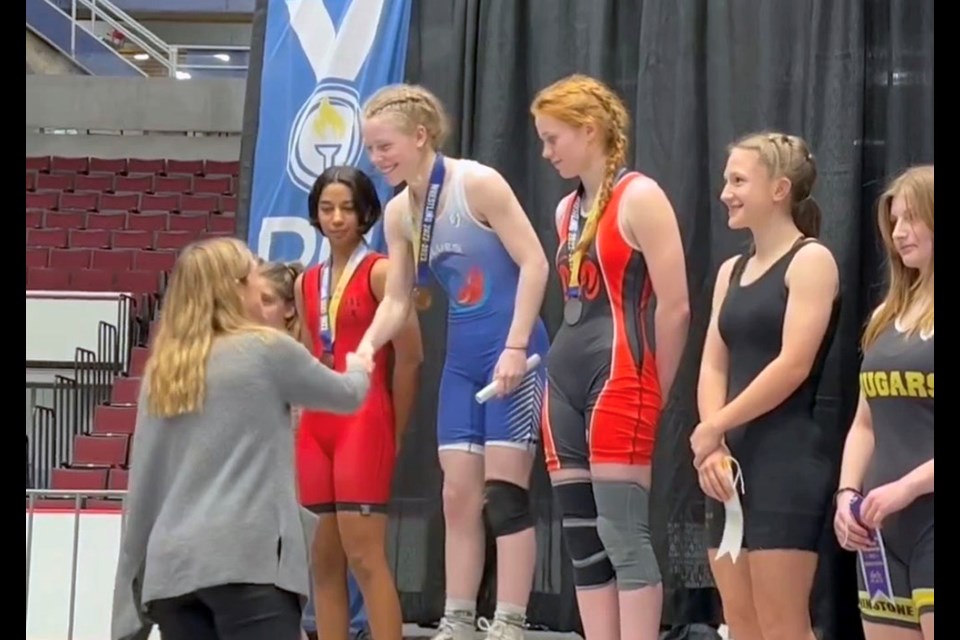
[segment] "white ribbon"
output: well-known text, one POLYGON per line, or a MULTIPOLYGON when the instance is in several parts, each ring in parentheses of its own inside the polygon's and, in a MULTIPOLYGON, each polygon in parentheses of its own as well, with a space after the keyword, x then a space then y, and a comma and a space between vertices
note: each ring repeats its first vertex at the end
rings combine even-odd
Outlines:
POLYGON ((745 489, 742 471, 738 462, 735 458, 729 456, 726 460, 727 473, 730 485, 733 489, 732 496, 724 502, 725 510, 725 524, 722 537, 715 559, 718 560, 725 555, 729 555, 732 562, 736 562, 742 548, 743 538, 743 512, 738 493, 745 493, 745 489), (736 464, 736 474, 733 468, 736 464))
POLYGON ((354 0, 347 8, 339 29, 335 29, 333 22, 322 0, 286 0, 290 24, 300 42, 304 54, 314 72, 317 82, 327 77, 355 80, 369 54, 378 31, 384 0, 354 0))

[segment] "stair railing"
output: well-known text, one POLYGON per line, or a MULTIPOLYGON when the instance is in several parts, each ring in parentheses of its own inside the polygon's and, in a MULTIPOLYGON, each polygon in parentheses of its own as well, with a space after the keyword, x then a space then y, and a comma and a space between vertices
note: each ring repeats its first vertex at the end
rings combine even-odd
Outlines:
MULTIPOLYGON (((134 18, 108 0, 71 0, 71 17, 75 28, 83 28, 98 38, 95 28, 98 19, 120 33, 127 39, 166 68, 169 76, 177 76, 179 54, 177 48, 168 44, 134 18), (78 18, 78 8, 86 8, 90 13, 89 29, 78 18)), ((71 55, 75 55, 75 30, 71 34, 71 55)))

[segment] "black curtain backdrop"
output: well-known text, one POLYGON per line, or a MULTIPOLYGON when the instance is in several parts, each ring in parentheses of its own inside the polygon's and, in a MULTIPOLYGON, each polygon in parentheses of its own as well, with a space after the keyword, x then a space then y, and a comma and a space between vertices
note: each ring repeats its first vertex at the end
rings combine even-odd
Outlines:
MULTIPOLYGON (((415 0, 407 66, 408 80, 432 88, 448 107, 454 129, 446 153, 478 159, 499 169, 513 186, 552 258, 557 248, 552 216, 557 200, 570 188, 540 156, 540 146, 527 108, 537 90, 566 74, 583 71, 611 84, 626 101, 633 118, 631 141, 633 166, 661 182, 677 211, 685 244, 692 305, 692 326, 686 356, 665 416, 654 461, 654 538, 665 581, 665 625, 675 627, 671 637, 702 637, 688 625, 719 623, 720 608, 707 563, 704 542, 704 501, 691 466, 688 437, 697 420, 695 393, 700 352, 717 268, 724 259, 746 248, 747 236, 729 231, 718 198, 728 142, 749 131, 770 128, 804 136, 813 147, 820 174, 815 194, 824 211, 823 241, 834 251, 840 265, 844 300, 840 328, 820 390, 820 419, 833 428, 838 465, 844 436, 856 404, 859 333, 882 285, 883 265, 875 228, 875 202, 887 179, 910 164, 934 161, 934 0, 415 0)), ((435 448, 435 403, 443 357, 445 309, 438 304, 422 318, 426 352, 420 400, 398 467, 389 544, 407 621, 431 624, 441 616, 444 596, 441 479, 435 448)), ((538 563, 529 613, 531 624, 559 631, 579 630, 571 575, 541 455, 532 490, 537 516, 538 563)), ((855 559, 839 550, 827 529, 813 604, 815 624, 824 640, 847 640, 862 637, 856 610, 855 559)), ((560 321, 559 284, 552 275, 543 314, 552 332, 560 321)), ((492 613, 492 546, 481 596, 482 613, 492 613)))

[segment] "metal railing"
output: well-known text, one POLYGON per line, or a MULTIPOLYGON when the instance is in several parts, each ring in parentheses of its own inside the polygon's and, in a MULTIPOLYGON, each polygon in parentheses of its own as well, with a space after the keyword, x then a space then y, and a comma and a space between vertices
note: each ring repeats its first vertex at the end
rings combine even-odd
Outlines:
POLYGON ((133 345, 146 345, 150 323, 156 315, 158 302, 157 297, 145 295, 139 301, 123 294, 118 305, 117 326, 101 320, 98 326, 98 335, 96 351, 79 347, 75 349, 72 376, 59 374, 54 376, 51 394, 45 398, 52 406, 40 403, 32 407, 30 433, 27 439, 27 485, 33 489, 44 490, 50 487, 52 469, 71 461, 75 436, 92 433, 96 406, 109 402, 113 381, 128 370, 133 345))
MULTIPOLYGON (((75 632, 77 604, 79 553, 80 549, 81 515, 85 501, 89 498, 113 498, 122 500, 127 491, 111 490, 60 491, 42 490, 26 490, 27 523, 26 540, 26 614, 29 623, 31 574, 34 548, 34 526, 38 500, 54 499, 63 501, 70 500, 69 504, 72 508, 73 522, 68 607, 66 640, 73 640, 75 632)), ((123 511, 117 511, 122 516, 123 511)))
MULTIPOLYGON (((108 0, 71 0, 71 17, 73 29, 82 28, 95 37, 99 37, 96 30, 98 21, 105 23, 166 68, 169 76, 176 76, 178 56, 176 50, 131 16, 108 0), (89 10, 90 16, 88 22, 78 19, 78 8, 89 10)), ((75 55, 75 30, 71 35, 71 55, 75 55)))

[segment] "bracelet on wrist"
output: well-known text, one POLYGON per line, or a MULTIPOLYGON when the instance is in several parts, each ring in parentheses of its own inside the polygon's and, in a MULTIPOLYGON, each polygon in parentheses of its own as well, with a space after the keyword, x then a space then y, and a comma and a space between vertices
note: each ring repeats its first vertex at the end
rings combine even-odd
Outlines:
POLYGON ((528 347, 524 346, 516 346, 506 345, 504 350, 517 350, 526 352, 528 347))
POLYGON ((851 492, 858 496, 862 497, 862 493, 857 489, 853 487, 841 487, 834 493, 833 500, 835 506, 841 494, 847 492, 851 492))

